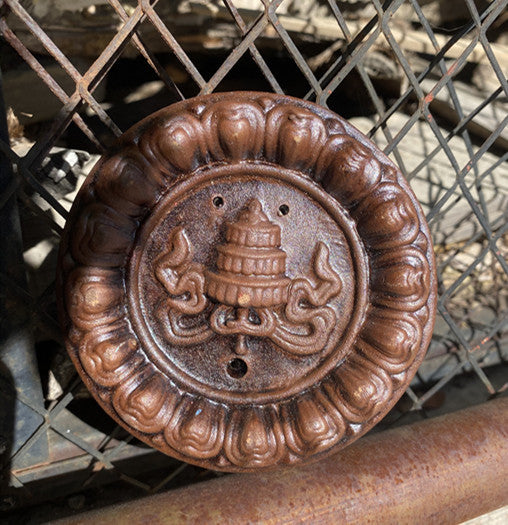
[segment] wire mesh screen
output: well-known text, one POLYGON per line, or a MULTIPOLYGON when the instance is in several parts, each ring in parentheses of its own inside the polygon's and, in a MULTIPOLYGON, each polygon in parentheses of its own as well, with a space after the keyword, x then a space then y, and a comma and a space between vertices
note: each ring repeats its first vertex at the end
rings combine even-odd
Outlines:
POLYGON ((27 506, 45 503, 51 517, 221 475, 180 463, 142 445, 111 421, 89 396, 65 353, 59 332, 54 295, 55 266, 60 234, 77 190, 101 153, 128 127, 155 110, 182 99, 215 91, 244 90, 273 91, 317 102, 347 118, 385 151, 405 174, 426 212, 435 245, 439 276, 438 316, 431 347, 410 389, 383 422, 380 428, 454 410, 501 394, 507 389, 508 327, 508 110, 508 48, 506 0, 441 0, 335 1, 315 0, 182 0, 175 2, 121 0, 35 1, 0 1, 1 59, 4 100, 0 107, 1 320, 0 381, 0 447, 3 463, 0 508, 29 522, 42 519, 27 506))

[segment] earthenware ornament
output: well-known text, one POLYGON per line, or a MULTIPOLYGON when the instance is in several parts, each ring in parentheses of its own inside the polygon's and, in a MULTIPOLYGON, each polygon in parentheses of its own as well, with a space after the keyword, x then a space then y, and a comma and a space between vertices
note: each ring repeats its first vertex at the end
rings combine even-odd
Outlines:
POLYGON ((421 207, 397 167, 362 134, 334 113, 314 104, 275 94, 234 92, 203 96, 172 105, 144 119, 122 136, 114 149, 100 160, 76 197, 62 240, 58 273, 59 305, 68 351, 84 382, 105 411, 137 438, 173 457, 208 468, 227 471, 248 471, 303 463, 337 451, 373 427, 401 397, 423 358, 431 336, 435 317, 436 283, 432 245, 421 207))

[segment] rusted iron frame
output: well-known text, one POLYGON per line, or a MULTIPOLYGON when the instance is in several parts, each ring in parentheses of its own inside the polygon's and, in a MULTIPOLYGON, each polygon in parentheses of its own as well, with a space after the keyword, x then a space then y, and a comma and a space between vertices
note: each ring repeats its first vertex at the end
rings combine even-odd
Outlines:
POLYGON ((159 33, 161 37, 178 59, 199 87, 201 89, 206 83, 200 72, 199 72, 183 49, 160 18, 155 11, 154 7, 156 3, 149 0, 139 0, 138 9, 141 9, 145 16, 152 24, 159 33))
MULTIPOLYGON (((386 110, 383 102, 378 95, 371 79, 368 75, 361 61, 357 61, 354 68, 358 73, 365 87, 378 114, 382 115, 386 110)), ((346 46, 353 45, 357 37, 353 38, 346 21, 336 3, 332 0, 328 0, 328 4, 336 20, 338 25, 344 36, 346 46)), ((407 178, 407 170, 402 156, 396 147, 392 153, 400 169, 407 178)), ((392 134, 388 127, 384 126, 381 129, 389 145, 393 139, 392 134)))
MULTIPOLYGON (((10 458, 11 462, 16 456, 21 455, 27 450, 39 439, 45 434, 50 427, 50 423, 51 417, 56 417, 60 411, 64 409, 72 400, 73 397, 71 392, 68 392, 63 398, 59 400, 55 406, 50 410, 41 411, 40 414, 44 416, 44 421, 32 435, 16 453, 10 458)), ((71 389, 75 387, 79 382, 75 381, 71 389)), ((26 403, 33 409, 32 405, 26 399, 26 403)))
MULTIPOLYGON (((4 18, 0 18, 0 32, 4 38, 16 51, 20 56, 33 70, 42 80, 56 97, 64 104, 68 101, 69 97, 60 86, 26 47, 22 43, 8 26, 4 18)), ((74 114, 73 119, 76 124, 86 136, 98 149, 102 153, 104 149, 93 133, 83 120, 79 114, 74 114)))
MULTIPOLYGON (((70 97, 57 91, 56 95, 63 101, 65 105, 60 112, 55 125, 47 132, 45 137, 39 141, 24 159, 18 157, 5 144, 4 152, 18 167, 20 171, 35 188, 38 193, 44 195, 53 208, 58 210, 65 219, 67 214, 35 179, 28 168, 35 165, 38 160, 44 157, 54 141, 68 125, 71 117, 76 120, 76 113, 83 100, 89 101, 91 97, 95 101, 89 94, 94 89, 90 86, 99 84, 98 76, 102 71, 102 77, 106 71, 101 70, 101 66, 109 69, 128 42, 128 38, 140 22, 140 17, 135 21, 136 25, 130 28, 123 27, 84 76, 80 75, 75 68, 24 10, 16 1, 15 6, 19 8, 17 14, 28 26, 31 31, 43 44, 48 52, 55 58, 76 83, 76 92, 70 97), (43 148, 37 148, 38 144, 42 144, 43 148)), ((67 439, 71 438, 72 442, 103 464, 113 468, 105 454, 88 447, 78 439, 74 439, 66 433, 59 432, 50 418, 25 444, 19 452, 28 448, 37 440, 47 428, 51 428, 67 439)), ((39 70, 49 78, 41 78, 45 81, 50 80, 48 84, 49 88, 60 88, 41 66, 39 70)), ((134 479, 120 472, 120 477, 125 480, 146 490, 147 486, 140 484, 134 479)), ((179 473, 181 469, 177 469, 176 473, 170 474, 163 482, 158 485, 159 487, 166 483, 175 475, 179 473)), ((144 5, 155 19, 156 16, 150 4, 147 1, 144 5)), ((128 21, 124 11, 122 19, 129 22, 133 26, 132 18, 135 18, 135 12, 128 21)), ((22 58, 31 58, 26 55, 31 53, 22 53, 22 58)), ((113 455, 114 451, 108 451, 107 456, 113 455)), ((66 404, 71 400, 65 395, 66 404)), ((142 14, 142 10, 138 9, 138 14, 142 14)), ((179 54, 177 48, 175 55, 179 54)), ((189 59, 186 60, 193 66, 189 59)))
MULTIPOLYGON (((68 393, 51 408, 43 411, 37 411, 44 417, 44 421, 32 435, 14 455, 10 459, 11 461, 29 449, 50 429, 72 443, 106 468, 111 469, 115 469, 120 479, 147 492, 152 488, 148 485, 125 473, 112 463, 119 450, 125 445, 125 440, 111 449, 106 449, 108 438, 103 442, 100 447, 96 448, 90 445, 87 441, 72 433, 66 426, 64 428, 55 420, 62 410, 66 408, 73 398, 72 392, 81 382, 76 378, 71 386, 68 393)), ((33 410, 35 410, 31 403, 18 394, 18 399, 33 410)), ((10 473, 17 481, 20 488, 24 484, 17 478, 15 473, 10 473)), ((85 486, 90 477, 86 479, 83 485, 85 486)))
POLYGON ((489 60, 489 62, 506 94, 504 95, 508 96, 508 80, 506 74, 502 69, 497 59, 490 46, 486 33, 487 29, 506 8, 506 2, 499 1, 499 9, 496 11, 489 12, 488 23, 482 23, 480 15, 476 6, 471 0, 466 0, 466 4, 476 27, 478 31, 478 37, 482 45, 489 60))
POLYGON ((130 37, 145 17, 140 5, 122 26, 100 55, 84 75, 80 74, 40 27, 36 23, 21 7, 18 2, 11 0, 5 0, 9 6, 27 25, 35 37, 39 39, 46 49, 58 62, 76 83, 76 90, 63 107, 51 125, 40 139, 23 159, 23 164, 28 168, 35 164, 47 154, 50 148, 67 127, 74 113, 78 111, 79 107, 85 102, 91 105, 101 119, 116 136, 122 133, 91 95, 96 86, 101 82, 106 74, 123 51, 124 47, 130 42, 130 37))
MULTIPOLYGON (((201 95, 210 94, 219 84, 223 79, 231 70, 236 63, 237 63, 257 37, 261 35, 265 28, 268 24, 268 20, 265 13, 261 13, 257 18, 245 34, 241 42, 236 46, 234 48, 212 77, 202 88, 200 92, 201 95)), ((273 4, 279 5, 283 0, 274 0, 273 4)))
POLYGON ((101 120, 114 134, 119 136, 121 132, 111 120, 104 110, 91 94, 93 89, 90 82, 83 82, 88 73, 82 76, 70 61, 60 50, 35 21, 26 10, 22 7, 18 1, 10 0, 5 0, 6 5, 10 8, 13 13, 20 18, 30 31, 41 43, 50 55, 54 57, 55 59, 74 82, 82 100, 88 104, 98 116, 101 120))
POLYGON ((276 11, 279 5, 277 2, 273 2, 269 0, 262 0, 265 7, 267 19, 272 25, 290 55, 309 84, 316 94, 316 101, 324 105, 320 100, 322 94, 321 87, 317 79, 286 30, 280 22, 277 16, 276 11))
MULTIPOLYGON (((397 134, 391 147, 384 150, 388 153, 406 134, 413 122, 421 115, 425 118, 454 170, 457 174, 457 182, 464 196, 489 240, 489 244, 493 249, 492 240, 492 232, 489 224, 466 185, 464 178, 471 168, 487 150, 494 141, 497 135, 501 133, 504 123, 508 122, 507 116, 502 123, 473 156, 465 167, 461 169, 447 142, 442 135, 440 130, 430 111, 430 95, 434 95, 444 84, 449 82, 462 68, 466 61, 468 56, 476 45, 479 37, 473 39, 458 59, 452 64, 434 87, 430 94, 425 97, 417 80, 405 58, 392 33, 386 16, 382 16, 380 24, 383 33, 402 66, 407 77, 420 101, 420 107, 397 134)), ((460 331, 451 318, 440 300, 439 305, 439 311, 458 339, 467 350, 468 345, 460 331)), ((500 1, 489 12, 479 29, 483 34, 501 12, 504 6, 500 1)), ((472 354, 468 353, 467 357, 471 365, 484 383, 493 388, 472 354)), ((490 250, 508 274, 508 265, 496 250, 490 250)), ((381 9, 378 1, 373 2, 381 17, 381 9)), ((478 15, 476 22, 480 23, 478 15)))
MULTIPOLYGON (((439 69, 443 78, 446 78, 445 85, 457 114, 459 121, 463 119, 465 115, 460 101, 445 62, 444 58, 439 59, 439 69)), ((435 35, 429 23, 420 10, 417 10, 417 15, 420 22, 428 35, 436 54, 440 51, 435 35)), ((474 154, 473 144, 468 129, 464 127, 460 129, 460 135, 463 140, 470 158, 472 158, 474 154)), ((487 215, 488 211, 485 200, 482 188, 480 184, 476 183, 476 187, 482 206, 483 213, 487 215)), ((478 167, 475 163, 474 167, 475 173, 475 183, 478 178, 478 167)))
MULTIPOLYGON (((185 97, 173 81, 164 68, 158 61, 154 55, 144 43, 142 38, 137 32, 132 35, 133 44, 154 71, 164 83, 166 86, 178 99, 183 100, 185 97)), ((108 0, 110 4, 124 23, 128 20, 129 17, 119 0, 108 0)))
MULTIPOLYGON (((254 43, 249 46, 249 51, 253 59, 274 91, 275 93, 284 94, 284 92, 254 43)), ((224 4, 234 20, 236 25, 240 30, 243 37, 248 33, 248 28, 231 0, 223 0, 224 4)))
MULTIPOLYGON (((492 247, 490 242, 477 256, 475 259, 448 288, 440 293, 440 301, 443 303, 449 299, 457 289, 472 273, 475 268, 492 248, 492 247)), ((495 244, 503 235, 508 227, 508 223, 506 223, 497 230, 495 235, 491 234, 489 237, 495 242, 491 243, 495 244)), ((481 234, 477 234, 477 238, 481 238, 481 234)))
MULTIPOLYGON (((398 132, 390 145, 385 148, 385 153, 389 154, 406 135, 409 130, 421 116, 426 120, 434 134, 441 148, 449 159, 451 165, 459 177, 463 174, 447 142, 443 137, 433 117, 429 106, 435 94, 456 75, 465 65, 468 57, 477 44, 478 38, 473 39, 462 53, 449 67, 445 75, 441 77, 429 94, 425 95, 419 83, 429 70, 430 64, 426 71, 416 77, 395 38, 389 25, 389 17, 382 16, 380 22, 381 31, 389 44, 402 68, 411 86, 380 120, 385 123, 391 115, 393 107, 397 107, 400 100, 414 92, 419 100, 419 107, 412 116, 398 132)), ((485 31, 502 11, 503 2, 495 2, 483 13, 484 17, 482 27, 485 31)), ((439 63, 445 56, 446 51, 462 36, 474 28, 474 24, 468 26, 467 31, 462 30, 458 34, 451 38, 447 45, 442 48, 433 61, 433 65, 439 63)), ((503 128, 499 127, 486 142, 489 146, 501 132, 503 128)), ((413 6, 419 17, 423 16, 420 7, 413 6)), ((377 124, 371 134, 381 125, 377 124)))
MULTIPOLYGON (((494 252, 496 242, 504 235, 508 228, 508 224, 506 223, 494 234, 488 235, 488 244, 456 281, 446 290, 439 295, 438 302, 438 309, 457 339, 460 345, 456 352, 462 360, 460 367, 468 364, 472 367, 479 378, 484 384, 489 394, 494 395, 496 390, 484 372, 475 356, 475 350, 480 347, 476 342, 468 343, 464 336, 448 312, 446 302, 454 292, 472 273, 474 269, 488 252, 494 252)), ((485 344, 494 337, 494 336, 506 322, 507 316, 505 315, 498 319, 498 321, 481 340, 480 346, 485 344)), ((418 408, 428 399, 443 386, 446 382, 444 377, 423 396, 415 404, 415 408, 418 408)), ((503 269, 508 273, 503 265, 503 269)))
MULTIPOLYGON (((446 57, 446 52, 462 38, 474 28, 474 23, 472 22, 458 29, 449 40, 445 46, 432 58, 427 66, 417 77, 418 82, 425 78, 432 70, 442 58, 446 57)), ((413 89, 410 87, 389 107, 385 113, 380 115, 378 121, 367 135, 371 138, 378 129, 386 125, 389 118, 405 104, 414 93, 413 89)), ((482 13, 480 19, 483 20, 491 13, 498 3, 495 1, 482 13)), ((418 17, 424 16, 418 3, 412 1, 411 4, 418 17)), ((401 64, 408 64, 404 56, 399 56, 398 59, 401 64)))
MULTIPOLYGON (((450 132, 445 136, 445 141, 448 142, 454 137, 461 133, 462 129, 466 127, 468 123, 472 121, 483 109, 496 100, 496 98, 502 93, 502 87, 500 86, 487 97, 470 113, 466 116, 462 117, 450 132)), ((436 146, 425 158, 421 163, 408 174, 408 179, 410 180, 418 174, 425 166, 429 164, 429 160, 432 160, 435 156, 441 150, 441 146, 436 146)))
MULTIPOLYGON (((500 216, 497 220, 493 221, 494 230, 496 231, 496 235, 494 237, 494 247, 504 234, 508 226, 506 219, 508 215, 508 211, 504 216, 500 216)), ((467 277, 471 275, 476 266, 477 262, 481 261, 492 247, 486 246, 477 257, 477 261, 473 261, 456 280, 460 280, 459 285, 464 281, 464 276, 467 277)), ((438 272, 442 273, 445 268, 451 265, 460 251, 458 250, 454 251, 445 259, 441 263, 438 267, 438 272)), ((463 248, 467 248, 476 243, 482 242, 484 235, 483 231, 479 231, 464 244, 463 248)), ((450 296, 451 292, 457 288, 453 283, 449 288, 444 291, 443 295, 450 296)), ((488 175, 484 172, 480 178, 480 182, 488 175)), ((504 156, 504 161, 508 160, 508 151, 504 156)))
MULTIPOLYGON (((75 121, 88 138, 94 137, 92 133, 76 112, 85 100, 116 136, 122 133, 90 94, 102 79, 129 41, 129 38, 143 19, 144 15, 140 5, 129 18, 123 17, 125 23, 88 71, 82 76, 62 52, 58 48, 17 1, 6 0, 4 4, 14 12, 27 26, 32 33, 63 68, 76 84, 76 92, 70 97, 65 93, 17 38, 9 29, 3 19, 1 29, 7 29, 6 37, 9 42, 31 66, 52 91, 65 104, 53 123, 46 132, 44 137, 35 144, 24 158, 11 158, 12 162, 16 164, 29 183, 55 208, 64 219, 68 214, 45 190, 37 181, 30 171, 48 152, 52 145, 67 127, 71 119, 75 121)), ((8 156, 10 151, 4 151, 8 156)))
POLYGON ((362 439, 333 457, 303 468, 289 468, 269 473, 232 475, 69 518, 62 520, 61 524, 90 524, 100 522, 104 525, 127 522, 133 525, 146 523, 148 515, 151 523, 349 523, 458 523, 496 509, 508 503, 508 494, 505 483, 508 472, 508 398, 504 397, 440 417, 372 435, 362 439))
MULTIPOLYGON (((65 219, 67 218, 68 212, 48 191, 35 177, 31 171, 26 168, 26 163, 24 163, 22 158, 17 155, 9 146, 10 145, 0 139, 0 152, 8 158, 12 165, 17 167, 19 174, 23 175, 25 179, 39 194, 44 200, 50 204, 55 211, 65 219)), ((10 190, 15 191, 17 187, 13 186, 10 190)))
MULTIPOLYGON (((364 26, 353 39, 349 42, 336 60, 321 77, 318 81, 320 88, 319 92, 315 92, 312 87, 303 98, 309 101, 315 93, 317 103, 324 104, 335 88, 340 84, 373 44, 379 35, 378 24, 378 17, 374 15, 364 26), (368 39, 363 39, 370 35, 368 39)), ((341 29, 343 24, 338 24, 341 29)))
POLYGON ((113 465, 106 455, 106 451, 97 450, 94 446, 90 445, 87 441, 74 434, 70 435, 67 428, 52 421, 50 428, 62 437, 70 441, 90 456, 96 459, 100 464, 109 469, 115 469, 120 479, 129 483, 134 486, 146 491, 150 490, 150 486, 147 484, 138 480, 122 471, 113 465))
MULTIPOLYGON (((28 282, 23 263, 23 243, 21 223, 15 189, 11 183, 15 180, 10 159, 0 155, 0 194, 7 193, 8 197, 4 200, 0 209, 0 292, 0 439, 2 443, 2 451, 0 455, 0 472, 10 469, 12 456, 20 449, 43 422, 44 397, 41 380, 34 351, 34 338, 30 325, 32 303, 28 289, 28 282), (16 423, 16 418, 23 422, 22 426, 16 423)), ((9 134, 6 108, 3 95, 3 76, 0 68, 0 142, 4 144, 9 141, 9 134)), ((48 443, 46 438, 30 450, 30 458, 41 462, 48 461, 48 443)), ((0 495, 2 495, 8 477, 0 475, 0 495)), ((16 485, 17 481, 14 477, 12 484, 16 485)))

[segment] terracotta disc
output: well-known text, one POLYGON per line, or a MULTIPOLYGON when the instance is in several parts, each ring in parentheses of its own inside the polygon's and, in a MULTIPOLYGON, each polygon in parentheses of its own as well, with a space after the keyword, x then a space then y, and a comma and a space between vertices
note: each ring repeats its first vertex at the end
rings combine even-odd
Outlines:
POLYGON ((69 352, 82 378, 101 406, 117 421, 142 441, 172 456, 208 468, 230 471, 248 471, 308 461, 340 449, 374 426, 398 400, 413 377, 430 341, 435 317, 436 283, 432 245, 421 207, 396 166, 365 137, 340 117, 316 105, 280 95, 236 92, 199 97, 170 106, 144 119, 121 137, 114 151, 100 160, 78 194, 65 229, 60 254, 58 277, 59 306, 69 352))

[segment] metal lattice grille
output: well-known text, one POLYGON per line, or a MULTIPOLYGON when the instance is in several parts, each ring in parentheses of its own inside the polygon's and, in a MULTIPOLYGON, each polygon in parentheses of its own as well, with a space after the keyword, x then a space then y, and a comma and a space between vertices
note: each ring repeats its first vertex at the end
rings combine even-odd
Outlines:
POLYGON ((431 415, 501 394, 508 387, 506 365, 508 354, 508 136, 505 129, 508 118, 508 40, 498 37, 506 26, 506 0, 460 2, 460 24, 451 26, 445 15, 445 2, 435 2, 438 12, 415 0, 357 2, 353 1, 244 0, 160 2, 147 0, 82 2, 87 8, 66 11, 55 26, 58 1, 37 2, 0 1, 4 83, 21 62, 36 72, 32 83, 46 87, 58 109, 40 125, 24 124, 30 135, 16 138, 17 115, 10 121, 10 142, 5 125, 0 127, 2 246, 0 276, 2 317, 1 392, 6 406, 0 443, 4 453, 3 510, 51 499, 59 489, 62 496, 120 479, 129 487, 121 497, 130 497, 216 475, 166 458, 140 445, 101 413, 73 372, 61 345, 54 303, 54 265, 58 241, 75 192, 96 159, 131 124, 160 107, 188 97, 220 90, 257 89, 297 96, 319 103, 346 117, 385 151, 401 168, 423 206, 434 238, 439 272, 438 321, 428 356, 407 394, 383 424, 431 415))

